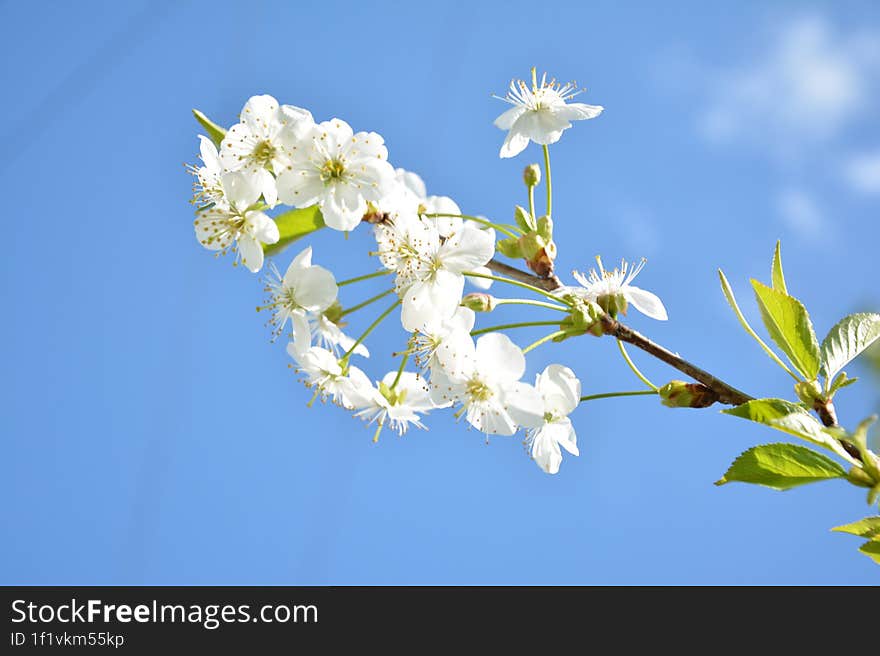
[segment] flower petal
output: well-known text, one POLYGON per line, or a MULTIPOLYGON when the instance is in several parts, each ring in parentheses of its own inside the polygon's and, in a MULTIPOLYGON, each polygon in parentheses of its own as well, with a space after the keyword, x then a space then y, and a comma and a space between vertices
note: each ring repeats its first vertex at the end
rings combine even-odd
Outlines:
POLYGON ((521 106, 514 106, 504 112, 496 118, 493 124, 500 129, 505 130, 510 130, 513 125, 520 116, 527 110, 521 106))
POLYGON ((510 158, 514 157, 523 151, 527 147, 529 140, 526 135, 512 127, 501 147, 499 154, 500 158, 510 158))
POLYGON ((238 244, 238 249, 241 256, 241 261, 251 272, 256 273, 262 268, 264 259, 262 247, 259 241, 248 233, 244 233, 239 237, 238 244))
POLYGON ((544 400, 545 410, 557 416, 567 416, 580 404, 581 388, 581 383, 570 368, 557 364, 552 364, 545 368, 543 372, 537 376, 536 385, 544 400))
POLYGON ((489 333, 477 339, 476 346, 477 370, 482 374, 492 379, 511 383, 519 380, 525 371, 526 361, 521 349, 517 346, 504 333, 489 333))
POLYGON ((562 455, 558 444, 546 427, 539 430, 533 435, 529 451, 530 456, 542 471, 549 474, 554 474, 558 473, 562 460, 562 455))
POLYGON ((592 119, 600 115, 604 109, 602 106, 595 106, 582 103, 570 103, 556 110, 557 115, 564 119, 569 121, 576 120, 592 119))
POLYGON ((306 309, 313 312, 321 312, 328 308, 336 299, 338 290, 333 274, 323 267, 315 265, 301 271, 296 280, 295 296, 297 304, 306 309))
POLYGON ((540 394, 535 387, 523 382, 516 382, 504 387, 504 395, 505 409, 518 425, 528 429, 540 428, 544 423, 544 404, 540 394))
POLYGON ((274 244, 279 240, 280 236, 279 230, 276 222, 267 215, 262 212, 250 212, 247 214, 248 232, 253 235, 256 239, 265 244, 274 244))
POLYGON ((665 308, 661 300, 655 294, 631 285, 622 287, 622 291, 627 300, 639 311, 649 317, 658 320, 667 320, 668 316, 665 308))

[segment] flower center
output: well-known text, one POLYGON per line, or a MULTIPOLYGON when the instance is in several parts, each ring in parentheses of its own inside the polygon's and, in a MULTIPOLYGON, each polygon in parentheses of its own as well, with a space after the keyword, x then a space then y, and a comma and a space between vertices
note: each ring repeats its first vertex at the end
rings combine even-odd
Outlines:
POLYGON ((251 156, 253 160, 261 166, 268 166, 276 155, 276 149, 272 143, 266 140, 257 143, 254 149, 251 156))
POLYGON ((469 397, 472 401, 488 401, 493 395, 492 390, 482 381, 476 378, 474 378, 467 383, 466 392, 469 397))
POLYGON ((343 161, 336 159, 327 160, 322 167, 320 173, 322 182, 326 185, 343 178, 346 169, 343 161))
POLYGON ((296 292, 295 288, 291 287, 286 287, 283 292, 283 304, 290 310, 295 310, 299 308, 299 305, 296 299, 296 292))

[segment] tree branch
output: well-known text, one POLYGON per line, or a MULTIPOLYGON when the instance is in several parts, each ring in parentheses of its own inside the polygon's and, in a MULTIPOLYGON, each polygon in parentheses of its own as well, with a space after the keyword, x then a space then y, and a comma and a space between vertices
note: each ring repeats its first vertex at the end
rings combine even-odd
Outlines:
MULTIPOLYGON (((604 315, 602 322, 605 333, 611 335, 644 351, 666 363, 702 384, 715 394, 719 402, 730 405, 739 405, 753 399, 751 397, 675 354, 607 315, 604 315)), ((555 276, 543 278, 492 259, 488 264, 488 268, 518 281, 550 291, 557 289, 563 286, 560 280, 555 276)))

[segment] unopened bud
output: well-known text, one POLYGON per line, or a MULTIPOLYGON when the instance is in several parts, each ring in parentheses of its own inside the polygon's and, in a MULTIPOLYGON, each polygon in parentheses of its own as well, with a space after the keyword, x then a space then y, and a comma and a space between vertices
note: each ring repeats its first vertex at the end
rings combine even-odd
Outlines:
POLYGON ((485 293, 471 293, 466 295, 462 298, 461 305, 476 312, 490 312, 494 310, 497 304, 495 297, 485 293))
POLYGON ((821 387, 817 381, 801 381, 794 386, 795 391, 799 399, 811 407, 815 405, 817 401, 822 402, 824 401, 821 387))
POLYGON ((702 408, 707 407, 718 401, 718 394, 701 383, 688 383, 684 381, 674 380, 657 389, 664 406, 675 408, 702 408))
POLYGON ((535 187, 541 182, 541 170, 538 164, 530 164, 524 169, 523 176, 524 183, 528 187, 535 187))
POLYGON ((522 207, 517 205, 515 208, 514 218, 517 225, 525 232, 530 232, 534 230, 536 225, 534 220, 530 213, 522 207))

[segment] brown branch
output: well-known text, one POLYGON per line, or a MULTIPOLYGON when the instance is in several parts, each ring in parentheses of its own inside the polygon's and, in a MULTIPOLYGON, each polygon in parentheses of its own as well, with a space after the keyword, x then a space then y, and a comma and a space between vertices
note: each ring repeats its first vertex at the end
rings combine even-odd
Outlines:
POLYGON ((537 287, 546 291, 552 291, 563 286, 559 278, 552 274, 546 277, 540 277, 535 275, 508 265, 495 259, 488 261, 487 267, 494 272, 504 275, 512 279, 537 287))
POLYGON ((701 383, 716 394, 719 402, 730 405, 740 405, 754 398, 731 386, 709 373, 659 345, 634 330, 606 315, 602 319, 602 323, 605 334, 611 335, 648 353, 682 372, 701 383))
MULTIPOLYGON (((753 399, 751 397, 675 354, 607 315, 602 320, 604 332, 611 335, 644 351, 675 368, 704 385, 716 394, 719 402, 730 405, 739 405, 753 399)), ((488 264, 488 268, 516 280, 548 291, 552 291, 563 286, 561 282, 556 276, 542 278, 503 263, 493 259, 488 264)))

